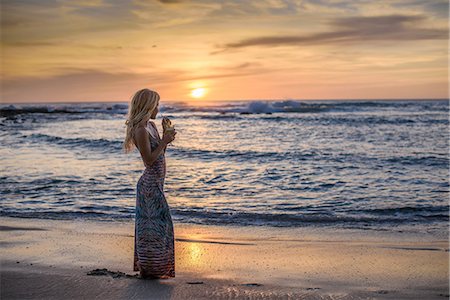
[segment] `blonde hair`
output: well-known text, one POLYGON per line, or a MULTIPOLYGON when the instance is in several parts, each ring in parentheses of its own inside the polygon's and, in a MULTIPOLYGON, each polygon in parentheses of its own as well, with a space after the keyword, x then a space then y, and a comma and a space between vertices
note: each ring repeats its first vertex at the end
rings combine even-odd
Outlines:
POLYGON ((127 153, 131 151, 135 146, 133 141, 135 130, 140 122, 146 117, 154 111, 154 109, 158 106, 160 98, 159 94, 156 92, 145 88, 136 92, 132 98, 129 107, 128 113, 128 117, 125 123, 127 125, 126 132, 126 136, 123 145, 124 152, 127 153))

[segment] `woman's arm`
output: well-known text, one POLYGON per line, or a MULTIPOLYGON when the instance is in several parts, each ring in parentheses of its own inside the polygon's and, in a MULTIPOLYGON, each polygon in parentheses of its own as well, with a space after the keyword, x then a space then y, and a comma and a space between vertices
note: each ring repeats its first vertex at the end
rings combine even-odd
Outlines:
POLYGON ((149 140, 149 134, 144 127, 138 127, 135 132, 135 139, 143 161, 145 166, 151 166, 158 158, 162 151, 165 151, 167 144, 166 140, 161 140, 157 148, 151 151, 151 146, 149 140))

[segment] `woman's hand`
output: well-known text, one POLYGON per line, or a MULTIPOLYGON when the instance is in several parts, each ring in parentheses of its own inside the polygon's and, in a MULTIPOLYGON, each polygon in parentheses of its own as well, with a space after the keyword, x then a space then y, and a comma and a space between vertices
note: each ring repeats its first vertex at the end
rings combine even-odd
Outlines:
POLYGON ((164 131, 162 140, 165 144, 169 144, 171 142, 175 139, 176 132, 174 128, 173 130, 168 130, 164 131))

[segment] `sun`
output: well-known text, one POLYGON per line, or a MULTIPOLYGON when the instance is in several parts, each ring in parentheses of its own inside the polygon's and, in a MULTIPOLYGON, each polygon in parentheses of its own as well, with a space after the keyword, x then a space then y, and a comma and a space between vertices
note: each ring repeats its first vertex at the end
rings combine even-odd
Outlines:
POLYGON ((206 89, 204 88, 196 88, 191 91, 191 97, 196 98, 202 98, 206 93, 206 89))

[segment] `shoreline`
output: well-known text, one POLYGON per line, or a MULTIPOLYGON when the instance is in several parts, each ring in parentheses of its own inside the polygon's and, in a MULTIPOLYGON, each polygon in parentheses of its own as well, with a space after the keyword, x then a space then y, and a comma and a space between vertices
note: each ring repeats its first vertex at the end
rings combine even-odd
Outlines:
POLYGON ((92 276, 86 273, 96 269, 122 272, 132 276, 139 272, 132 272, 134 222, 110 222, 86 220, 53 220, 6 217, 2 216, 0 225, 2 254, 1 282, 2 299, 75 298, 95 298, 101 295, 111 299, 141 299, 155 295, 155 299, 262 298, 320 299, 324 298, 357 299, 363 298, 380 299, 448 299, 448 239, 438 239, 425 233, 377 232, 351 229, 246 227, 187 224, 174 223, 176 258, 176 277, 172 279, 143 280, 132 277, 92 276))

